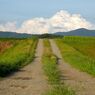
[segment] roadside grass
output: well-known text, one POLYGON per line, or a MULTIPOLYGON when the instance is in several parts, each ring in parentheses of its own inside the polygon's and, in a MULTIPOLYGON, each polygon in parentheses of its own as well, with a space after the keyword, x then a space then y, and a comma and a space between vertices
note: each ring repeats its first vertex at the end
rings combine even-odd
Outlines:
POLYGON ((71 88, 61 85, 57 85, 59 86, 55 86, 51 89, 45 94, 43 95, 75 95, 74 91, 72 90, 71 89, 71 88))
POLYGON ((67 36, 65 37, 64 38, 64 42, 72 46, 77 50, 86 55, 94 59, 95 59, 95 37, 82 37, 74 36, 76 37, 72 36, 68 36, 70 37, 67 36))
POLYGON ((11 48, 14 44, 13 40, 1 40, 0 38, 0 54, 5 52, 7 49, 11 48))
MULTIPOLYGON (((63 57, 65 61, 69 63, 74 67, 80 70, 88 73, 92 75, 93 76, 95 76, 95 60, 91 57, 90 57, 85 54, 81 52, 83 51, 78 50, 72 46, 70 42, 68 42, 70 41, 66 42, 66 38, 64 39, 65 38, 61 39, 56 39, 56 42, 59 47, 63 57)), ((78 43, 78 40, 81 40, 78 38, 76 43, 78 43)), ((88 41, 90 41, 89 39, 88 41)), ((82 44, 82 41, 81 42, 82 44)), ((77 48, 77 45, 76 46, 77 48)), ((86 49, 85 50, 86 52, 86 49)))
POLYGON ((44 53, 42 58, 43 66, 44 71, 47 77, 47 79, 49 83, 51 86, 52 87, 48 90, 50 91, 48 91, 42 95, 75 95, 74 90, 73 92, 70 88, 69 90, 68 87, 66 87, 62 82, 61 84, 60 73, 61 73, 58 68, 57 63, 57 58, 52 52, 50 44, 48 40, 49 39, 45 39, 44 42, 44 53))
POLYGON ((37 42, 37 39, 33 39, 32 38, 28 39, 25 39, 17 40, 17 43, 16 42, 14 39, 14 43, 15 43, 17 44, 13 44, 15 45, 5 51, 3 54, 0 54, 0 76, 2 77, 6 76, 15 71, 19 69, 29 63, 33 60, 36 46, 37 42))

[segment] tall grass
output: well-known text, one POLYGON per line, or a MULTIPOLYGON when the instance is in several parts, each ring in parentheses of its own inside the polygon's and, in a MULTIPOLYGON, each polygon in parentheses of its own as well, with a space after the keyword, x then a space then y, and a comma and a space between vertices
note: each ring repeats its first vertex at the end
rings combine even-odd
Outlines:
MULTIPOLYGON (((89 43, 93 43, 94 38, 83 38, 79 37, 78 38, 76 37, 77 38, 73 37, 67 37, 66 39, 66 37, 62 39, 56 39, 56 42, 59 47, 63 57, 65 61, 69 63, 76 68, 80 70, 88 73, 94 76, 95 76, 95 60, 91 57, 90 57, 87 55, 83 53, 83 52, 76 48, 74 48, 79 46, 76 44, 80 44, 82 46, 81 42, 82 43, 84 43, 84 41, 88 44, 89 43), (88 40, 86 41, 85 39, 86 39, 88 40)), ((86 49, 85 50, 86 52, 86 49)))
POLYGON ((49 41, 48 40, 44 40, 44 46, 45 46, 44 50, 45 52, 43 58, 43 64, 44 70, 46 74, 48 77, 48 81, 51 83, 55 84, 59 83, 60 79, 60 75, 58 70, 57 67, 56 62, 57 64, 57 59, 55 55, 53 55, 50 45, 49 41))
POLYGON ((61 82, 60 76, 60 72, 58 68, 57 59, 57 58, 52 52, 50 44, 48 40, 46 38, 44 41, 44 54, 42 59, 43 63, 43 67, 48 80, 51 85, 51 89, 44 94, 45 95, 75 95, 74 92, 63 84, 61 82))
POLYGON ((13 40, 1 40, 0 38, 0 54, 4 52, 8 49, 12 47, 14 44, 13 40))
POLYGON ((31 61, 33 60, 34 55, 37 42, 37 40, 35 39, 21 39, 23 40, 19 40, 15 45, 14 43, 14 46, 10 48, 5 52, 2 54, 0 54, 0 76, 5 76, 13 72, 14 71, 15 71, 27 64, 31 61))
POLYGON ((85 55, 86 55, 94 59, 95 59, 95 37, 75 37, 71 36, 73 37, 64 37, 64 42, 68 44, 68 45, 72 45, 71 46, 85 55))

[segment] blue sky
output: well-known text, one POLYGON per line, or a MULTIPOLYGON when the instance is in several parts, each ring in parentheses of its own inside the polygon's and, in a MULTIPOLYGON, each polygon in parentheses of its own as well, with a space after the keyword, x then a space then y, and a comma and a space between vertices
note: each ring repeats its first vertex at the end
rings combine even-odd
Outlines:
POLYGON ((36 17, 50 17, 56 13, 57 11, 62 10, 62 9, 70 12, 71 13, 78 13, 82 15, 84 17, 89 21, 93 23, 95 23, 95 11, 94 13, 95 5, 95 0, 0 0, 0 23, 1 23, 9 21, 15 21, 15 20, 20 22, 25 20, 28 19, 36 17))
POLYGON ((73 30, 80 28, 93 29, 95 29, 95 11, 94 13, 95 5, 95 0, 0 0, 0 31, 8 31, 13 32, 13 31, 21 33, 37 34, 48 33, 61 32, 65 32, 73 30))

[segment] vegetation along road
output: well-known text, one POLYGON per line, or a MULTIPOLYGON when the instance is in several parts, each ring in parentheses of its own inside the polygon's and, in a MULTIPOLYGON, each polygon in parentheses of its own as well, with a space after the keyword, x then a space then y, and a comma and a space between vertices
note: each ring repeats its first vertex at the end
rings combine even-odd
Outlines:
POLYGON ((16 73, 10 76, 11 77, 6 77, 6 78, 1 80, 0 83, 0 95, 41 95, 43 92, 44 91, 48 88, 47 81, 46 82, 45 77, 43 73, 41 61, 41 57, 43 52, 43 45, 42 40, 39 40, 36 51, 36 57, 32 63, 20 70, 16 73))
POLYGON ((69 64, 64 61, 64 58, 63 60, 59 50, 57 46, 53 40, 50 40, 52 48, 52 49, 54 53, 59 59, 59 62, 58 60, 59 67, 63 76, 62 75, 62 80, 64 80, 64 83, 67 85, 69 85, 69 87, 73 88, 73 89, 76 93, 76 95, 95 95, 95 77, 92 76, 86 73, 76 69, 69 64))
MULTIPOLYGON (((20 41, 15 39, 15 44, 13 39, 8 42, 4 41, 5 43, 4 45, 3 41, 0 41, 0 77, 1 75, 0 82, 0 95, 95 95, 95 77, 94 68, 93 70, 91 69, 95 64, 92 66, 93 65, 87 63, 87 65, 86 69, 81 66, 83 66, 81 62, 85 63, 86 64, 84 60, 87 59, 86 62, 93 62, 95 61, 90 61, 95 57, 92 57, 92 59, 89 59, 92 54, 88 55, 90 57, 85 57, 85 56, 87 52, 81 53, 85 50, 80 48, 80 43, 83 43, 81 46, 86 47, 84 46, 84 42, 81 42, 80 41, 78 45, 78 39, 81 39, 79 38, 70 38, 72 40, 68 40, 69 38, 65 38, 65 40, 62 38, 58 38, 52 39, 47 38, 43 39, 35 40, 28 39, 20 40, 20 41), (77 39, 77 45, 70 43, 74 43, 71 41, 75 41, 75 39, 77 39), (18 49, 22 47, 22 50, 18 49), (3 46, 7 48, 2 48, 3 46), (15 51, 20 51, 19 53, 15 51), (16 73, 11 73, 11 72, 15 72, 16 73), (74 62, 71 60, 75 60, 74 62), (37 43, 37 48, 36 46, 37 43), (78 51, 80 50, 81 52, 78 51), (18 61, 16 60, 19 59, 18 61)), ((94 48, 93 44, 91 48, 94 48)), ((91 39, 91 41, 95 38, 91 39)), ((85 44, 88 45, 88 43, 85 44)))

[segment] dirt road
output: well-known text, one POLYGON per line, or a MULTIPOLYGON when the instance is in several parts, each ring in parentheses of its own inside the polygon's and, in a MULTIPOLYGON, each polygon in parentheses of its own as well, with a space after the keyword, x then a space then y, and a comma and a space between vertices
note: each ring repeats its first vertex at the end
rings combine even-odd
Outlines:
POLYGON ((44 73, 42 69, 41 59, 43 52, 43 43, 41 39, 40 38, 36 51, 36 57, 33 62, 19 71, 15 73, 15 74, 0 81, 0 95, 42 95, 43 92, 48 88, 47 81, 45 79, 44 73))
POLYGON ((50 40, 51 46, 54 53, 59 59, 59 61, 58 61, 60 72, 61 70, 62 77, 61 77, 65 84, 74 89, 76 93, 76 95, 95 95, 95 78, 92 77, 88 74, 84 72, 82 72, 72 67, 68 64, 63 61, 61 54, 57 46, 53 40, 50 40))

